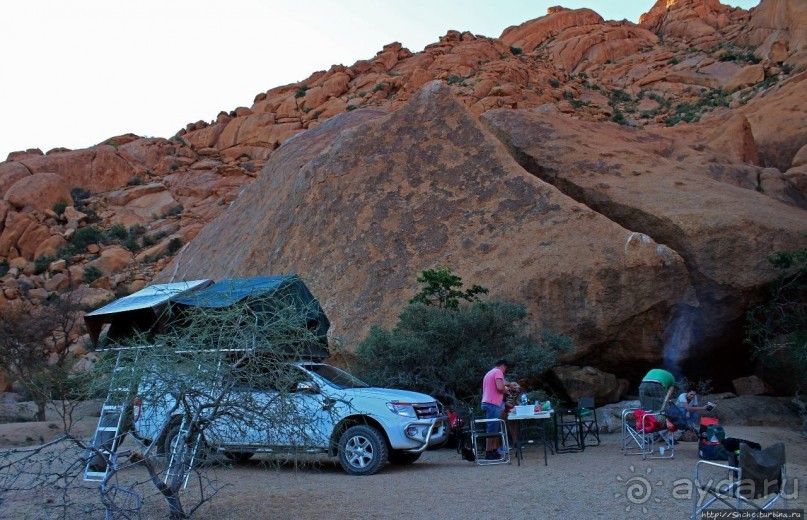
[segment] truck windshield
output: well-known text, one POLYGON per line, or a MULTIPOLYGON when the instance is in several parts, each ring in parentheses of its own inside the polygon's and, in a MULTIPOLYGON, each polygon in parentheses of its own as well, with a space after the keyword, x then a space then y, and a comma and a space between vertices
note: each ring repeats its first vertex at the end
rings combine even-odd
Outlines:
POLYGON ((369 385, 348 373, 332 366, 323 364, 309 364, 302 367, 315 374, 323 379, 329 384, 337 389, 354 388, 367 388, 369 385))

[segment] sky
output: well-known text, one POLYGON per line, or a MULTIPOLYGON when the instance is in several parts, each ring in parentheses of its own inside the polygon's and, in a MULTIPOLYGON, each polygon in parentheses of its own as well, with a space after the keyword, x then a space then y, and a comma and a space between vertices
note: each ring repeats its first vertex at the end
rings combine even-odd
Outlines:
MULTIPOLYGON (((189 122, 215 119, 219 112, 251 105, 255 96, 276 86, 297 82, 334 64, 350 65, 359 60, 372 58, 385 44, 397 41, 416 53, 452 29, 497 38, 505 28, 545 15, 547 7, 591 8, 607 19, 636 21, 653 6, 654 0, 311 0, 298 3, 278 0, 9 0, 0 2, 0 115, 0 162, 12 151, 38 147, 44 152, 56 147, 85 148, 129 131, 141 136, 170 137, 189 122)), ((722 0, 727 4, 748 9, 757 5, 759 0, 722 0)))

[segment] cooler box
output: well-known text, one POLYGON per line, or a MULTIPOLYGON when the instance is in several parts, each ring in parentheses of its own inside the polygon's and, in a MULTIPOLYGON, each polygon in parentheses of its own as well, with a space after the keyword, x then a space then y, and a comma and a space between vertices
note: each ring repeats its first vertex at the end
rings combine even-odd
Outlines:
POLYGON ((533 416, 535 412, 534 413, 535 407, 531 404, 527 405, 519 405, 515 406, 515 415, 521 417, 529 416, 533 416))

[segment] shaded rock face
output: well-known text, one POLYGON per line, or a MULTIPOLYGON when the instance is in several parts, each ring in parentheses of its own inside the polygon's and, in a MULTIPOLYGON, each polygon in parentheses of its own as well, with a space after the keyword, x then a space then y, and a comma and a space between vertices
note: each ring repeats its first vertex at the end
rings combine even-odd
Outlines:
POLYGON ((261 178, 249 187, 227 213, 205 228, 179 257, 159 275, 159 280, 245 276, 295 272, 304 276, 332 320, 332 336, 352 349, 374 323, 390 328, 402 306, 417 290, 416 277, 426 268, 449 265, 469 283, 481 283, 490 288, 493 298, 527 302, 531 323, 576 337, 577 352, 571 357, 587 354, 613 366, 628 359, 649 361, 661 358, 660 339, 672 308, 692 290, 681 258, 670 249, 647 239, 631 242, 632 233, 569 198, 521 168, 494 137, 439 83, 428 84, 407 106, 390 115, 360 110, 337 118, 288 142, 269 160, 261 178))
POLYGON ((482 119, 508 146, 513 154, 526 169, 612 220, 673 249, 685 259, 696 293, 679 308, 679 321, 667 334, 667 361, 674 365, 707 355, 714 349, 735 348, 741 341, 741 321, 749 304, 764 296, 766 287, 777 275, 767 259, 770 251, 790 249, 805 244, 804 232, 807 225, 807 214, 798 199, 785 204, 756 190, 754 180, 762 169, 744 163, 732 162, 722 154, 703 146, 697 133, 639 131, 614 125, 586 123, 529 111, 498 111, 487 112, 482 119), (682 346, 675 341, 676 331, 683 332, 687 340, 682 346))
MULTIPOLYGON (((742 107, 737 110, 749 121, 759 152, 759 158, 762 165, 776 168, 783 172, 792 167, 799 150, 807 144, 807 71, 793 77, 767 92, 765 98, 758 103, 753 103, 742 107)), ((801 192, 807 194, 807 190, 801 192)))
POLYGON ((628 387, 628 381, 618 378, 614 375, 589 366, 585 367, 563 365, 552 368, 549 373, 549 380, 553 382, 555 387, 566 402, 576 404, 582 397, 593 397, 597 406, 618 402, 628 387))

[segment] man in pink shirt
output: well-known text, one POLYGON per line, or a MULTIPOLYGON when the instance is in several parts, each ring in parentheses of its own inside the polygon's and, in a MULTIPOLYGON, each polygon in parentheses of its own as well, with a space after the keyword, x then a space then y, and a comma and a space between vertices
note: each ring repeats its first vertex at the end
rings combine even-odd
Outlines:
MULTIPOLYGON (((487 419, 501 419, 505 406, 505 399, 509 392, 509 388, 513 385, 505 381, 504 374, 507 370, 508 362, 504 359, 499 359, 491 370, 487 372, 483 379, 483 385, 482 408, 487 419)), ((498 452, 501 440, 497 437, 486 438, 486 452, 485 459, 490 460, 501 458, 501 456, 498 452)), ((487 423, 487 429, 488 433, 499 433, 500 423, 496 422, 487 423)))

